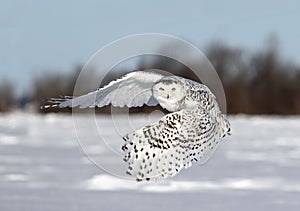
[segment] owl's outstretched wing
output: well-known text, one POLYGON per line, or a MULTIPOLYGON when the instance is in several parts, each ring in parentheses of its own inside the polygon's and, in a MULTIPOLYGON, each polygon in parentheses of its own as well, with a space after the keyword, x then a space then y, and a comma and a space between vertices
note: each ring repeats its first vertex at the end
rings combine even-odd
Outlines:
POLYGON ((137 181, 148 180, 156 180, 172 176, 178 173, 181 169, 190 167, 193 161, 197 161, 201 164, 205 163, 215 150, 221 138, 221 131, 218 121, 207 113, 205 111, 196 109, 192 110, 185 109, 180 111, 169 114, 165 116, 155 124, 146 126, 132 133, 127 135, 123 138, 125 142, 121 149, 125 152, 124 160, 128 165, 127 173, 136 177, 137 181))
POLYGON ((139 71, 137 71, 128 74, 121 78, 111 82, 107 85, 97 90, 81 96, 75 97, 70 99, 66 98, 51 98, 47 100, 50 105, 43 106, 44 108, 51 107, 58 107, 62 108, 67 107, 76 107, 83 108, 102 107, 111 104, 116 107, 139 107, 145 104, 151 106, 157 105, 158 103, 156 99, 152 95, 152 87, 154 83, 160 80, 164 76, 159 74, 139 71))

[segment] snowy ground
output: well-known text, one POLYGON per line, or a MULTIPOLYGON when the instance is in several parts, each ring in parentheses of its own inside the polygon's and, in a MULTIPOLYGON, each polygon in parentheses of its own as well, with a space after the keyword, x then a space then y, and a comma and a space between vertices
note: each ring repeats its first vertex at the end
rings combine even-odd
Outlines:
POLYGON ((156 119, 158 115, 154 114, 149 116, 143 115, 130 117, 130 125, 126 116, 113 117, 98 115, 95 119, 88 116, 75 117, 75 130, 72 116, 66 115, 48 115, 44 116, 33 114, 14 113, 0 115, 0 211, 25 210, 37 211, 44 210, 131 210, 220 210, 225 211, 246 210, 300 210, 300 117, 260 117, 234 116, 230 117, 233 135, 222 142, 215 154, 204 166, 194 165, 174 178, 159 182, 138 183, 129 179, 121 179, 126 167, 123 163, 119 148, 122 142, 121 135, 156 119), (83 150, 89 154, 89 159, 83 150), (106 170, 101 170, 98 165, 106 170))

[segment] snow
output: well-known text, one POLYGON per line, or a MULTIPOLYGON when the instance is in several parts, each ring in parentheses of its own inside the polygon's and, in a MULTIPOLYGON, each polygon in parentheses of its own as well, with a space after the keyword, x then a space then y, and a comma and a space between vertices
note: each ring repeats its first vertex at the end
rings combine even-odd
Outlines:
POLYGON ((171 180, 163 182, 147 183, 135 183, 114 177, 106 175, 97 175, 92 178, 85 183, 83 187, 89 190, 103 190, 101 191, 110 190, 133 190, 151 192, 185 192, 189 191, 198 192, 202 192, 206 190, 220 190, 224 191, 235 190, 257 190, 285 191, 300 192, 300 182, 295 183, 290 181, 279 178, 268 177, 262 178, 253 178, 249 179, 245 178, 227 178, 223 180, 217 181, 173 181, 171 180))
POLYGON ((146 124, 156 121, 162 114, 158 112, 150 114, 130 115, 77 115, 73 117, 71 115, 55 114, 44 115, 17 112, 8 114, 0 114, 0 210, 12 211, 17 210, 150 210, 231 210, 300 210, 300 138, 299 134, 300 116, 253 116, 239 115, 230 117, 233 135, 223 140, 214 155, 204 166, 194 164, 191 168, 184 170, 178 175, 170 179, 156 182, 137 182, 125 175, 126 166, 122 160, 122 155, 120 147, 123 141, 121 136, 146 124))

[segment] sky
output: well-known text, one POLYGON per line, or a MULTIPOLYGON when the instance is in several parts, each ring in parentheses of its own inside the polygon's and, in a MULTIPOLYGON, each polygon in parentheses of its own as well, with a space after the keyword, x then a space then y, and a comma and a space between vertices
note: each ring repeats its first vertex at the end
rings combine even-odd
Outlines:
POLYGON ((79 64, 83 64, 100 48, 117 39, 139 33, 163 33, 177 36, 186 40, 197 46, 201 50, 205 50, 206 45, 215 40, 221 40, 232 46, 237 46, 252 50, 258 50, 263 47, 269 36, 274 34, 279 38, 282 57, 300 64, 300 30, 298 24, 300 17, 300 2, 295 0, 277 1, 267 0, 237 1, 206 1, 196 0, 188 1, 170 0, 160 1, 156 0, 150 1, 133 0, 129 1, 90 0, 84 1, 66 1, 53 0, 49 1, 29 0, 0 0, 0 83, 7 80, 16 84, 17 92, 24 93, 30 91, 30 84, 33 78, 52 72, 68 72, 79 64))

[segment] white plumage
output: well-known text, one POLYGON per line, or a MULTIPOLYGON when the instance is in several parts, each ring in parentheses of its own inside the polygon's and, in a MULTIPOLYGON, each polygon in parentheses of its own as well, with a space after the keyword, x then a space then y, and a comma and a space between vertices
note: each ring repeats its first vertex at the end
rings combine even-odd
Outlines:
POLYGON ((215 97, 212 93, 205 85, 177 76, 165 76, 155 73, 137 71, 128 74, 121 78, 111 82, 102 88, 90 93, 70 99, 50 99, 51 107, 77 107, 81 108, 102 107, 111 104, 117 107, 139 107, 144 105, 153 106, 158 104, 170 112, 156 123, 151 125, 148 125, 123 137, 125 142, 121 149, 124 151, 124 160, 128 165, 127 173, 135 177, 137 181, 148 180, 155 180, 176 175, 182 168, 188 168, 194 162, 205 163, 215 150, 221 138, 226 136, 230 131, 230 125, 225 115, 221 113, 215 97))

